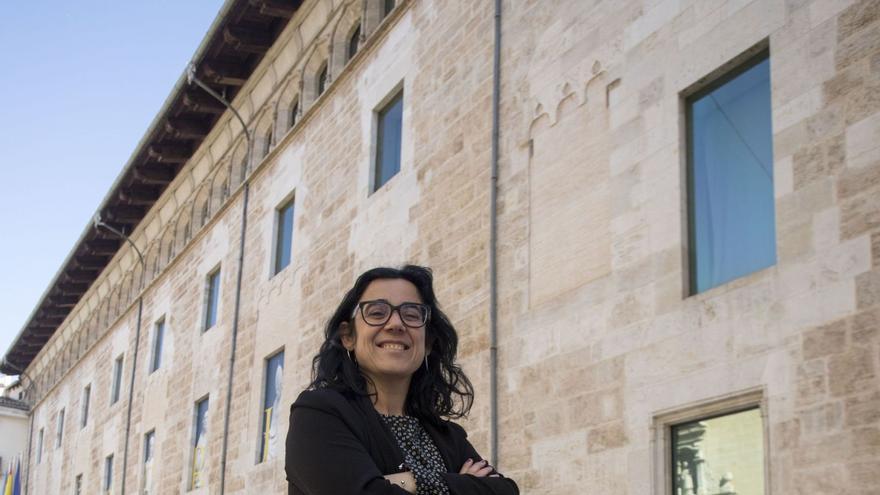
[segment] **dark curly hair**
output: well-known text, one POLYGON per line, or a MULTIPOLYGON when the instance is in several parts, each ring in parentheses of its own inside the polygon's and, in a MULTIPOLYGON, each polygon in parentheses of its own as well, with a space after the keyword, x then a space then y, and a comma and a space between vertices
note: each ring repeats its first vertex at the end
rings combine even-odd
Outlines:
POLYGON ((346 321, 354 329, 353 312, 359 300, 371 282, 378 279, 405 279, 416 287, 424 304, 430 306, 430 318, 426 325, 426 339, 428 370, 423 366, 414 373, 411 380, 405 406, 406 413, 440 426, 443 418, 460 418, 467 415, 473 402, 473 386, 461 368, 455 363, 458 341, 456 330, 438 306, 433 287, 433 277, 430 268, 413 265, 407 265, 400 268, 378 267, 367 271, 360 275, 353 286, 346 294, 325 327, 325 339, 313 361, 311 389, 332 388, 344 393, 368 396, 367 379, 359 370, 358 366, 348 358, 341 340, 340 325, 346 321))

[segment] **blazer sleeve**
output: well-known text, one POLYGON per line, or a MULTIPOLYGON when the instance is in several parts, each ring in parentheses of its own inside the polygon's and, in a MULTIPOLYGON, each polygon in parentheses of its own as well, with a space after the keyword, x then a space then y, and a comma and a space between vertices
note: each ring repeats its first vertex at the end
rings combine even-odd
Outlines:
POLYGON ((312 401, 310 405, 298 405, 299 400, 291 406, 290 423, 286 444, 285 469, 288 481, 308 495, 409 495, 406 491, 386 480, 360 439, 355 435, 339 410, 328 404, 312 401))
MULTIPOLYGON (((471 475, 465 475, 450 472, 443 475, 451 494, 452 495, 519 495, 518 487, 514 481, 493 470, 493 474, 498 474, 498 477, 478 477, 471 475)), ((466 459, 470 458, 475 462, 483 459, 467 439, 467 435, 462 427, 454 423, 448 423, 453 437, 460 463, 457 468, 461 467, 466 459)), ((457 466, 451 466, 454 470, 457 466)))

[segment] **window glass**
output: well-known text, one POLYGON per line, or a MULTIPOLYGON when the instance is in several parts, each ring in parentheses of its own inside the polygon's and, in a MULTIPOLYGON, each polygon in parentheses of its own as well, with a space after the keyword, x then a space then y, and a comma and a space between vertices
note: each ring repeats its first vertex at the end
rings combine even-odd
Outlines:
POLYGON ((326 63, 319 72, 317 79, 317 96, 320 96, 325 91, 328 77, 328 67, 326 63))
POLYGON ((82 493, 82 474, 80 474, 76 476, 75 481, 75 495, 81 495, 82 493))
POLYGON ((152 351, 152 357, 150 365, 150 372, 156 371, 161 365, 162 350, 164 337, 165 325, 165 319, 161 319, 155 324, 152 351))
POLYGON ((63 438, 63 433, 65 414, 65 409, 60 409, 57 420, 57 426, 56 443, 55 447, 57 448, 61 446, 63 438))
POLYGON ((91 386, 87 385, 83 391, 82 403, 81 416, 81 427, 85 427, 88 422, 89 411, 90 401, 90 394, 91 386))
POLYGON ((698 293, 774 264, 776 260, 769 58, 764 57, 728 79, 688 99, 690 241, 691 293, 698 293))
POLYGON ((207 303, 205 316, 204 329, 206 330, 214 326, 217 320, 217 308, 219 300, 220 280, 220 270, 218 269, 209 275, 207 283, 207 303))
POLYGON ((113 455, 111 454, 105 458, 104 473, 104 484, 103 488, 106 493, 110 492, 112 487, 113 467, 113 455))
POLYGON ((375 179, 374 191, 378 189, 400 171, 401 144, 403 92, 401 92, 390 101, 378 114, 377 149, 375 179))
POLYGON ((44 429, 42 428, 38 432, 37 451, 36 455, 37 459, 37 463, 40 463, 41 461, 43 446, 44 429))
POLYGON ((764 451, 762 419, 759 408, 678 425, 672 427, 672 464, 673 494, 701 494, 764 495, 764 451))
POLYGON ((143 489, 141 495, 146 495, 152 493, 153 477, 153 460, 155 449, 155 431, 151 430, 145 435, 144 442, 144 453, 143 476, 143 489))
POLYGON ((119 399, 120 395, 122 374, 123 360, 123 356, 119 356, 114 362, 113 377, 111 393, 111 405, 116 403, 119 399))
POLYGON ((207 439, 208 405, 208 397, 197 403, 195 409, 193 447, 193 459, 191 479, 191 488, 197 488, 205 486, 208 472, 207 459, 207 439))
POLYGON ((293 230, 294 200, 290 201, 277 210, 277 223, 276 246, 274 269, 275 275, 289 265, 291 257, 292 241, 293 230))
POLYGON ((282 388, 284 352, 281 351, 265 361, 265 380, 264 398, 262 406, 262 415, 260 461, 276 458, 280 453, 282 440, 280 435, 281 417, 284 408, 280 405, 282 388))
POLYGON ((393 9, 395 6, 395 0, 383 0, 383 17, 388 15, 393 9))
POLYGON ((299 108, 298 104, 299 96, 296 96, 291 107, 289 115, 289 127, 292 128, 296 124, 298 115, 299 108))
POLYGON ((359 24, 349 38, 348 42, 347 53, 347 57, 350 61, 358 51, 360 38, 361 29, 359 24))

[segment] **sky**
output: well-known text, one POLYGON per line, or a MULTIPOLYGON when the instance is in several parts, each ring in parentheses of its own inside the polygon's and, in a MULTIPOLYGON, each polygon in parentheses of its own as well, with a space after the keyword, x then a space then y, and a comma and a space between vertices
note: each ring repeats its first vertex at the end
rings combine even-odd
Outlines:
POLYGON ((147 2, 128 0, 80 0, 73 2, 58 0, 36 0, 25 2, 0 2, 0 125, 0 260, 0 355, 5 355, 40 299, 136 147, 210 27, 224 1, 220 0, 152 0, 147 2))

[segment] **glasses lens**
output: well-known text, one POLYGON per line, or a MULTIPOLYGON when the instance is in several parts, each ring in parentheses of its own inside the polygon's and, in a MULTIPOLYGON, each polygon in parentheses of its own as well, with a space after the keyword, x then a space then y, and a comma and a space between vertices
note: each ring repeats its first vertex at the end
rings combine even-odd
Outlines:
POLYGON ((407 326, 418 327, 426 323, 427 315, 427 308, 421 304, 403 304, 400 308, 400 314, 403 321, 407 326))
POLYGON ((373 325, 383 324, 390 317, 391 308, 388 303, 380 301, 371 302, 363 306, 363 315, 366 322, 373 325))

